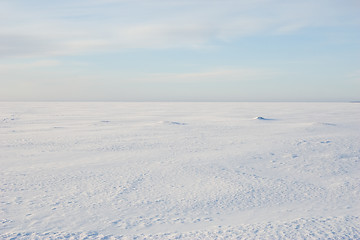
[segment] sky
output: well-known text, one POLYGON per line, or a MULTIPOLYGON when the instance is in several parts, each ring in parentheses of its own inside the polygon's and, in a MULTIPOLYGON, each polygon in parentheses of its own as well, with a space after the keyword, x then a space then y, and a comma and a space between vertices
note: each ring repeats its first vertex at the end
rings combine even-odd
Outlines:
POLYGON ((1 0, 0 5, 0 101, 356 101, 360 100, 360 0, 294 0, 290 1, 276 0, 63 0, 59 1, 39 0, 1 0))

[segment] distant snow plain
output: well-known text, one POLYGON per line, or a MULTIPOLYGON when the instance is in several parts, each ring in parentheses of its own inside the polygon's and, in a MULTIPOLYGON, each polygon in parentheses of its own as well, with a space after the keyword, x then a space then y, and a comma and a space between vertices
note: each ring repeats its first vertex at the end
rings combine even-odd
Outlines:
POLYGON ((154 103, 35 103, 1 102, 0 110, 0 239, 360 239, 360 103, 154 103))

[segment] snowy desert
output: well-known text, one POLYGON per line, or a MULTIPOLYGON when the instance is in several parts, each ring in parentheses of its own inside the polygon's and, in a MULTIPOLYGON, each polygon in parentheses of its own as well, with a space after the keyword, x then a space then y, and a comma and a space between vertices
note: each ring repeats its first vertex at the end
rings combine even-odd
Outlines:
POLYGON ((0 102, 0 239, 360 239, 360 103, 220 103, 142 102, 136 103, 105 102, 0 102))

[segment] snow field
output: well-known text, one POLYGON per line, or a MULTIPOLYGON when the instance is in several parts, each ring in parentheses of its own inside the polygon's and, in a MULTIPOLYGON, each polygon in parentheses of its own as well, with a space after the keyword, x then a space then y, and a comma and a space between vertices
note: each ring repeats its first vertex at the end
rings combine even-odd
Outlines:
POLYGON ((248 239, 359 239, 360 159, 360 105, 352 103, 0 103, 0 238, 9 239, 248 239))

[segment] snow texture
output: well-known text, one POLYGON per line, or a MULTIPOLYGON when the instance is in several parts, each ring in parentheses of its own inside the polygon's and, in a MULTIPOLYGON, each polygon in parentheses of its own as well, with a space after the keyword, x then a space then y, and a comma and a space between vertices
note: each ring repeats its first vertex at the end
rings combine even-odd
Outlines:
POLYGON ((360 105, 356 103, 8 103, 2 102, 0 109, 0 239, 360 239, 360 105))

